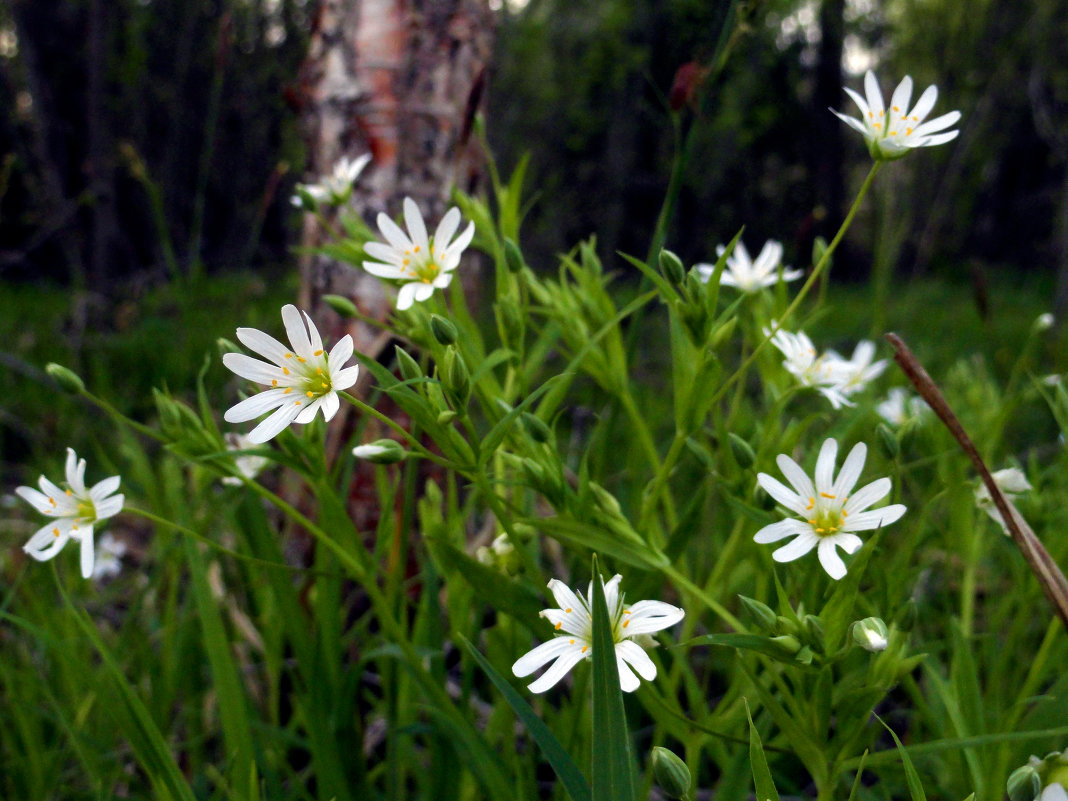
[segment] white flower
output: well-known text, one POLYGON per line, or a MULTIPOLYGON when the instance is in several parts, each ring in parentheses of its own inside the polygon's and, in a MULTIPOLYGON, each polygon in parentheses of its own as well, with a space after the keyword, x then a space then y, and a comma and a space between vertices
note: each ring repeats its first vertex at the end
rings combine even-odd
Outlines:
POLYGON ((121 572, 121 557, 125 554, 127 547, 123 541, 117 539, 109 532, 105 532, 101 537, 97 549, 96 558, 92 573, 92 578, 97 581, 116 576, 121 572))
MULTIPOLYGON (((269 461, 266 457, 248 454, 234 455, 235 466, 240 474, 249 479, 254 479, 267 465, 269 461)), ((256 444, 247 436, 234 432, 227 432, 223 437, 228 451, 244 451, 256 444)), ((239 486, 243 483, 241 479, 235 476, 226 476, 221 479, 222 484, 239 486)))
POLYGON ((238 423, 253 419, 271 410, 276 410, 252 430, 247 437, 251 443, 260 444, 270 440, 293 422, 304 424, 310 422, 321 408, 325 420, 331 420, 341 405, 336 393, 353 385, 358 377, 358 366, 343 367, 353 354, 354 345, 350 335, 346 334, 327 355, 316 327, 307 314, 302 315, 292 304, 282 307, 282 317, 292 348, 287 348, 274 338, 255 328, 237 328, 237 337, 245 346, 270 360, 271 364, 239 353, 228 353, 223 356, 224 365, 240 376, 270 388, 244 400, 229 409, 223 417, 227 422, 238 423))
MULTIPOLYGON (((1014 501, 1017 495, 1033 489, 1023 472, 1017 468, 1008 468, 991 473, 995 483, 1010 501, 1014 501)), ((1008 536, 1009 532, 1001 513, 997 508, 985 483, 980 482, 974 493, 976 505, 1001 526, 1003 532, 1008 536)))
POLYGON ((876 349, 874 343, 868 340, 862 340, 856 345, 851 359, 846 360, 833 350, 827 352, 824 357, 827 363, 827 367, 835 380, 835 388, 843 395, 848 397, 865 388, 867 384, 883 373, 888 363, 886 359, 872 362, 876 349))
POLYGON ((868 507, 884 498, 891 490, 890 478, 881 478, 850 494, 860 476, 866 456, 866 446, 860 442, 849 452, 836 479, 834 473, 838 442, 829 438, 823 443, 818 458, 813 482, 793 460, 784 454, 777 456, 778 466, 793 488, 793 491, 768 474, 760 473, 757 478, 760 486, 779 503, 800 516, 802 520, 788 519, 764 527, 753 537, 757 543, 768 544, 791 536, 795 539, 773 552, 773 558, 779 562, 790 562, 817 548, 820 562, 829 575, 836 580, 846 575, 846 566, 835 549, 839 547, 852 555, 861 547, 862 541, 854 532, 879 528, 897 521, 906 511, 905 505, 895 504, 869 511, 868 507))
MULTIPOLYGON (((841 376, 835 365, 835 361, 826 355, 819 355, 811 341, 804 332, 793 333, 780 328, 771 339, 772 344, 786 357, 782 366, 797 378, 803 386, 815 388, 831 402, 833 408, 837 409, 844 405, 853 405, 839 387, 841 376)), ((769 336, 769 329, 764 329, 765 336, 769 336)))
MULTIPOLYGON (((318 203, 322 204, 339 205, 347 201, 351 195, 353 185, 362 171, 372 158, 371 154, 365 154, 355 159, 343 157, 336 162, 331 175, 322 177, 318 184, 298 184, 297 188, 307 193, 318 203)), ((292 197, 291 201, 294 206, 301 207, 305 204, 299 194, 292 197)))
POLYGON ((432 237, 428 237, 426 226, 419 208, 411 198, 405 198, 403 205, 404 216, 408 232, 406 233, 383 212, 378 215, 377 224, 388 244, 370 242, 365 245, 365 253, 380 261, 363 261, 363 268, 375 276, 403 282, 398 295, 397 310, 406 310, 415 301, 423 302, 430 297, 435 287, 444 288, 449 285, 462 253, 472 240, 475 230, 473 222, 450 244, 461 220, 460 211, 454 207, 445 214, 432 237))
POLYGON ((124 495, 113 495, 120 485, 120 476, 114 476, 104 479, 88 490, 85 485, 84 478, 86 464, 84 459, 79 460, 74 450, 68 448, 65 470, 66 487, 61 489, 42 475, 39 480, 40 491, 26 486, 17 487, 15 492, 38 511, 53 520, 34 534, 24 547, 24 551, 38 561, 46 561, 59 553, 71 538, 80 542, 80 561, 82 577, 87 578, 93 575, 94 555, 93 528, 97 521, 111 517, 121 511, 124 501, 124 495))
POLYGON ((891 98, 889 110, 884 107, 883 97, 874 74, 869 70, 865 76, 865 97, 849 88, 845 90, 857 105, 861 113, 859 120, 830 109, 833 113, 863 135, 873 158, 877 160, 890 160, 900 158, 913 148, 943 144, 955 138, 960 131, 943 131, 961 118, 960 111, 953 111, 926 122, 924 120, 933 108, 937 98, 937 87, 933 85, 926 89, 912 108, 908 110, 913 84, 911 77, 906 76, 896 88, 891 98))
POLYGON ((854 623, 851 630, 853 639, 856 644, 866 650, 874 653, 883 651, 887 648, 889 632, 885 622, 876 617, 869 617, 854 623))
POLYGON ((385 438, 354 447, 352 451, 354 457, 377 464, 395 464, 405 459, 407 455, 402 445, 394 439, 385 438))
MULTIPOLYGON (((765 287, 772 287, 779 281, 778 268, 782 259, 783 247, 778 241, 768 239, 756 260, 752 261, 744 243, 738 241, 732 253, 728 256, 724 271, 721 275, 721 285, 734 287, 745 293, 754 293, 765 287)), ((700 262, 696 266, 702 281, 708 282, 714 272, 715 265, 700 262)), ((803 271, 784 268, 782 278, 784 282, 794 281, 803 275, 803 271)), ((726 249, 723 245, 717 245, 717 256, 722 256, 726 249)))
POLYGON ((1039 797, 1039 801, 1068 801, 1068 792, 1059 782, 1052 782, 1043 789, 1039 797))
POLYGON ((929 407, 923 399, 910 393, 902 387, 895 387, 889 390, 887 397, 876 406, 876 411, 889 425, 900 426, 920 417, 928 411, 929 407))
POLYGON ((1047 312, 1039 315, 1034 321, 1031 328, 1036 332, 1041 333, 1049 330, 1055 325, 1055 318, 1053 314, 1047 312))
MULTIPOLYGON (((554 638, 538 646, 515 662, 511 670, 518 677, 525 677, 552 661, 550 668, 528 687, 532 692, 539 693, 551 688, 579 661, 592 658, 593 638, 592 605, 587 599, 592 597, 593 585, 589 586, 587 598, 575 593, 561 581, 554 579, 547 584, 561 608, 543 610, 540 615, 549 620, 560 634, 554 638)), ((650 681, 656 677, 656 666, 643 650, 656 644, 648 634, 672 626, 684 617, 684 610, 659 601, 640 601, 632 605, 625 604, 623 595, 619 591, 621 576, 617 574, 604 584, 605 599, 612 630, 616 659, 622 691, 629 692, 636 690, 640 684, 638 676, 650 681)))

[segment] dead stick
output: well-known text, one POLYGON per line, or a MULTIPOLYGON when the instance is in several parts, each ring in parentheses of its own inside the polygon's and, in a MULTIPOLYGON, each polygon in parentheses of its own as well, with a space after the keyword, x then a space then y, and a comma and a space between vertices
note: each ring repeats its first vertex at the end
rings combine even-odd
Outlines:
POLYGON ((885 337, 895 349, 895 360, 923 398, 943 422, 972 462, 987 488, 1013 539, 1017 544, 1065 626, 1068 627, 1068 581, 1030 527, 996 483, 986 465, 937 386, 901 338, 889 332, 885 337))

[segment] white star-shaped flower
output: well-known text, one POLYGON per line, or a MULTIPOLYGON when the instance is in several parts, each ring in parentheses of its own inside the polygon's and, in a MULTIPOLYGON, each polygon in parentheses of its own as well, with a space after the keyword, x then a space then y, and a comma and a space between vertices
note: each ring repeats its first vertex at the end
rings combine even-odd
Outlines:
POLYGON ((246 422, 274 409, 273 414, 261 422, 248 435, 249 442, 259 444, 269 441, 292 423, 308 424, 321 408, 325 421, 331 420, 341 405, 336 393, 353 385, 358 377, 358 366, 344 367, 354 351, 353 339, 347 333, 327 355, 318 331, 311 319, 291 305, 285 305, 281 312, 291 349, 257 328, 237 328, 237 336, 242 344, 268 359, 269 363, 238 353, 228 353, 223 356, 224 365, 241 377, 269 387, 265 390, 236 404, 225 413, 224 420, 233 423, 246 422))
MULTIPOLYGON (((561 608, 544 610, 539 614, 550 621, 560 634, 535 648, 516 661, 512 668, 516 677, 525 677, 552 661, 550 668, 527 688, 536 694, 555 686, 580 660, 592 658, 593 640, 593 623, 591 602, 593 586, 591 581, 586 598, 574 592, 561 581, 553 579, 547 584, 561 608)), ((612 623, 612 633, 621 687, 624 692, 633 692, 640 684, 638 676, 650 681, 656 677, 656 666, 644 650, 657 644, 647 635, 673 625, 683 618, 685 611, 663 602, 647 600, 628 605, 619 591, 621 576, 617 574, 604 584, 605 599, 609 618, 612 623)))
POLYGON ((937 99, 937 87, 933 85, 926 89, 910 111, 908 107, 912 93, 913 83, 910 76, 906 76, 899 84, 892 95, 889 109, 884 106, 883 97, 874 74, 869 70, 865 76, 865 97, 849 88, 844 89, 862 112, 859 120, 831 109, 834 114, 863 135, 873 158, 877 160, 892 160, 902 157, 912 148, 943 144, 955 138, 960 131, 944 131, 950 126, 958 122, 961 116, 960 111, 953 111, 925 122, 937 99))
POLYGON ((115 537, 109 532, 105 532, 101 537, 97 549, 95 563, 92 573, 92 578, 98 582, 116 576, 121 572, 122 566, 121 558, 125 555, 127 548, 126 544, 115 537))
MULTIPOLYGON (((269 461, 266 457, 250 454, 240 454, 233 457, 238 472, 247 479, 253 479, 268 465, 269 461)), ((248 436, 234 432, 227 432, 223 436, 227 451, 243 451, 249 449, 255 444, 248 436)), ((226 485, 239 486, 243 483, 240 477, 230 475, 222 478, 221 482, 226 485)))
POLYGON ((833 350, 827 352, 824 357, 829 371, 834 378, 835 386, 842 395, 848 397, 864 389, 868 383, 883 373, 888 363, 886 360, 871 361, 876 351, 874 343, 868 340, 862 340, 856 345, 851 359, 845 359, 833 350))
POLYGON ((89 579, 93 574, 95 553, 94 549, 93 528, 97 522, 116 515, 123 507, 124 495, 112 495, 119 488, 120 476, 112 476, 87 489, 84 482, 86 464, 84 459, 79 460, 74 450, 68 448, 65 469, 66 487, 62 489, 42 475, 39 480, 40 491, 27 486, 17 487, 15 492, 39 512, 54 519, 34 534, 24 547, 24 551, 38 561, 46 561, 59 553, 71 538, 80 542, 80 563, 82 576, 89 579))
MULTIPOLYGON (((733 251, 728 258, 720 280, 721 285, 734 287, 745 293, 755 293, 766 287, 774 286, 779 280, 778 268, 782 260, 783 246, 777 241, 768 239, 755 261, 751 260, 749 253, 741 241, 737 242, 733 251)), ((707 282, 714 272, 714 265, 700 262, 696 267, 703 281, 707 282)), ((783 268, 782 281, 787 282, 795 280, 803 275, 803 271, 783 268)), ((726 248, 722 245, 717 245, 717 256, 722 256, 726 248)))
POLYGON ((929 408, 923 399, 910 393, 902 387, 895 387, 889 390, 887 397, 876 406, 876 412, 890 425, 899 426, 903 425, 922 416, 929 408))
MULTIPOLYGON (((365 154, 355 159, 342 157, 335 163, 331 175, 322 177, 318 183, 308 184, 298 184, 297 188, 307 193, 312 199, 321 204, 339 205, 346 202, 351 197, 353 185, 372 158, 371 154, 365 154)), ((300 207, 305 204, 299 193, 291 198, 292 205, 300 207)))
POLYGON ((850 451, 836 479, 834 474, 838 443, 830 438, 823 443, 818 458, 813 482, 797 463, 783 453, 777 457, 777 464, 793 489, 787 487, 768 474, 760 473, 757 482, 776 501, 803 519, 789 518, 764 527, 753 536, 756 543, 767 544, 792 536, 792 541, 776 550, 772 556, 777 562, 790 562, 817 548, 820 562, 829 575, 836 580, 846 575, 846 566, 836 550, 839 546, 851 555, 861 547, 862 541, 854 532, 879 528, 897 521, 907 509, 904 505, 894 504, 866 512, 871 505, 883 499, 891 490, 890 478, 880 478, 853 493, 866 459, 866 446, 860 442, 850 451))
MULTIPOLYGON (((798 379, 802 386, 815 388, 831 402, 833 408, 837 409, 845 405, 853 405, 840 388, 842 374, 837 368, 834 360, 827 354, 819 354, 808 336, 803 332, 795 333, 780 329, 771 338, 771 342, 784 356, 783 367, 798 379)), ((770 333, 770 329, 764 329, 765 337, 770 333)))
MULTIPOLYGON (((1017 496, 1033 489, 1023 472, 1017 468, 1008 468, 991 473, 995 483, 1009 500, 1015 502, 1017 496)), ((974 493, 976 505, 1001 527, 1004 534, 1009 535, 1008 528, 989 491, 984 483, 980 482, 974 493)))
POLYGON ((366 254, 379 261, 363 261, 363 268, 375 276, 402 282, 398 295, 397 310, 406 310, 414 301, 426 301, 436 288, 446 288, 450 283, 463 251, 471 243, 475 230, 473 222, 451 243, 461 221, 460 210, 454 207, 445 214, 432 237, 428 237, 427 229, 419 208, 411 198, 405 198, 403 204, 404 217, 408 232, 404 231, 384 213, 378 214, 377 225, 388 243, 368 242, 364 247, 366 254))

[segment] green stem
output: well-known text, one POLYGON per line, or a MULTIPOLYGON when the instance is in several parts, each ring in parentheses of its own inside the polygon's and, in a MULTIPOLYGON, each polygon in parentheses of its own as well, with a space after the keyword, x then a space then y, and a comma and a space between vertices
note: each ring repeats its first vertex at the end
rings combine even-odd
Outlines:
POLYGON ((736 631, 745 633, 748 629, 723 606, 708 594, 706 590, 693 582, 671 565, 660 570, 663 574, 687 591, 699 598, 708 608, 714 612, 736 631))
POLYGON ((734 373, 722 384, 713 397, 712 403, 717 402, 735 382, 741 378, 771 339, 784 325, 799 306, 826 268, 835 250, 848 229, 883 162, 875 161, 864 181, 860 190, 840 228, 801 289, 783 314, 781 319, 774 324, 768 334, 734 373))
POLYGON ((448 469, 461 470, 462 466, 435 454, 428 449, 411 433, 401 425, 371 406, 363 402, 346 392, 342 391, 338 394, 359 410, 382 423, 400 435, 412 449, 418 452, 418 456, 433 462, 448 469))
MULTIPOLYGON (((647 491, 646 495, 643 500, 639 520, 639 531, 645 530, 654 511, 665 486, 668 478, 683 449, 687 436, 685 432, 677 431, 666 455, 647 491)), ((669 529, 674 529, 677 521, 674 508, 673 497, 669 492, 665 501, 669 529)))

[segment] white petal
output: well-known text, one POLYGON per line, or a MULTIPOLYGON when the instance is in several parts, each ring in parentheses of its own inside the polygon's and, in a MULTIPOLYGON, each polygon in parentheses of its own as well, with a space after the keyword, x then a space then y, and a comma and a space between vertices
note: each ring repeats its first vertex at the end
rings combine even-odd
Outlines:
POLYGON ((377 242, 367 242, 364 246, 364 250, 366 254, 395 267, 400 268, 403 264, 404 252, 398 250, 390 245, 377 242))
MULTIPOLYGON (((620 574, 615 574, 608 582, 604 583, 603 587, 607 609, 610 619, 614 619, 619 607, 620 600, 619 585, 622 578, 620 574)), ((591 589, 591 600, 592 598, 592 587, 591 589)))
POLYGON ((85 459, 78 459, 74 450, 68 447, 68 452, 66 464, 66 476, 68 484, 75 495, 84 495, 86 491, 84 481, 84 476, 86 467, 86 463, 85 459))
POLYGON ((339 391, 347 389, 357 382, 359 371, 359 365, 354 365, 339 371, 331 376, 331 383, 334 390, 339 391))
POLYGON ((823 540, 819 543, 818 552, 819 561, 829 575, 835 580, 839 580, 846 575, 846 566, 840 556, 838 555, 832 538, 823 540))
POLYGON ((291 403, 285 403, 272 414, 253 429, 248 435, 250 442, 257 444, 262 444, 272 439, 291 424, 302 408, 291 403))
POLYGON ((621 627, 625 636, 630 637, 662 630, 674 625, 683 619, 686 612, 682 609, 663 602, 651 600, 642 600, 628 607, 629 615, 624 613, 624 621, 626 625, 621 627))
POLYGON ((416 203, 410 197, 406 197, 403 202, 403 212, 407 228, 413 244, 425 250, 429 245, 428 235, 423 217, 416 203))
POLYGON ((95 553, 92 533, 91 529, 81 540, 80 557, 80 564, 82 577, 87 579, 92 577, 95 553))
POLYGON ((257 329, 243 327, 237 329, 238 340, 249 349, 263 356, 276 364, 281 365, 286 361, 285 357, 289 349, 273 337, 257 329))
POLYGON ((958 130, 945 133, 932 135, 923 139, 919 146, 936 146, 951 141, 956 138, 959 134, 958 130))
POLYGON ((51 522, 37 531, 23 547, 24 551, 38 561, 45 561, 56 555, 65 545, 70 537, 70 530, 74 522, 66 519, 51 522))
POLYGON ((816 494, 811 480, 801 467, 789 457, 781 453, 777 458, 776 462, 780 470, 801 498, 807 500, 816 494))
POLYGON ((53 514, 55 508, 49 500, 49 496, 37 490, 27 486, 20 486, 15 489, 15 493, 21 497, 38 511, 43 514, 53 514))
POLYGON ((300 311, 292 304, 287 304, 282 309, 283 323, 294 352, 299 356, 308 359, 312 353, 311 343, 300 311))
POLYGON ((323 414, 324 420, 328 422, 333 419, 340 407, 340 402, 336 392, 330 392, 321 398, 321 409, 323 414))
POLYGON ((810 530, 800 533, 793 541, 792 541, 773 552, 772 556, 775 561, 781 562, 790 562, 806 554, 814 548, 817 544, 819 537, 810 530))
POLYGON ((829 539, 833 540, 836 546, 841 548, 849 554, 853 554, 862 547, 863 542, 859 537, 854 534, 846 532, 839 532, 829 539))
POLYGON ((396 308, 400 311, 406 310, 412 306, 415 296, 416 288, 422 284, 414 283, 407 283, 400 288, 398 295, 396 308))
POLYGON ((124 502, 124 494, 118 494, 105 499, 95 504, 96 516, 97 521, 104 520, 117 514, 122 510, 124 502))
POLYGON ((238 353, 228 353, 223 355, 223 365, 242 378, 264 385, 271 385, 272 381, 277 381, 284 386, 290 385, 293 380, 284 374, 281 367, 238 353))
POLYGON ((942 130, 958 122, 961 116, 960 111, 952 111, 915 127, 913 132, 913 136, 921 137, 929 135, 942 130))
POLYGON ((845 498, 852 490, 861 475, 866 458, 866 445, 862 442, 856 444, 848 454, 831 489, 831 493, 840 499, 845 498))
POLYGON ((561 610, 569 613, 573 610, 580 609, 587 610, 586 604, 563 582, 554 578, 549 581, 548 586, 561 610))
POLYGON ((793 519, 787 519, 761 528, 754 536, 754 541, 760 544, 768 544, 791 536, 811 533, 811 525, 806 522, 793 519))
POLYGON ((573 650, 581 650, 581 645, 571 644, 567 637, 555 637, 550 640, 539 645, 521 657, 513 664, 512 669, 514 675, 521 678, 529 675, 555 659, 564 653, 573 650))
POLYGON ((302 403, 299 411, 292 421, 295 423, 302 424, 307 424, 311 422, 323 404, 323 398, 321 397, 307 403, 302 403))
POLYGON ((868 484, 849 497, 844 507, 844 511, 849 515, 863 511, 873 504, 883 499, 892 489, 891 479, 884 477, 868 484))
MULTIPOLYGON (((867 115, 870 109, 866 100, 858 93, 851 88, 845 87, 846 92, 856 104, 860 112, 863 119, 867 119, 867 115)), ((848 119, 846 116, 835 111, 836 114, 843 119, 848 119)), ((861 133, 867 133, 867 129, 863 127, 861 133)))
POLYGON ((454 207, 448 210, 439 223, 435 232, 433 240, 433 246, 436 251, 444 251, 455 233, 461 221, 461 215, 458 208, 454 207))
POLYGON ((634 692, 640 685, 640 681, 624 660, 622 656, 617 652, 615 655, 617 664, 617 670, 619 677, 621 690, 624 692, 634 692))
POLYGON ((347 361, 352 357, 354 350, 354 344, 350 334, 346 334, 333 346, 328 355, 327 360, 330 370, 332 382, 337 373, 339 373, 347 361))
POLYGON ((838 446, 836 440, 829 438, 822 445, 818 456, 814 475, 816 492, 833 494, 834 482, 834 470, 838 446))
POLYGON ((102 501, 117 490, 121 482, 121 476, 112 476, 97 483, 89 492, 90 498, 96 503, 102 501))
POLYGON ((402 252, 409 250, 413 247, 410 239, 394 221, 390 217, 383 213, 379 213, 377 220, 377 224, 382 234, 395 249, 402 252))
POLYGON ((865 76, 865 90, 869 111, 873 112, 876 118, 880 117, 880 113, 884 111, 883 98, 877 81, 872 71, 868 70, 865 76))
POLYGON ((315 324, 307 313, 303 311, 303 316, 308 328, 308 335, 311 347, 311 354, 308 358, 312 358, 321 353, 324 349, 323 342, 315 324))
POLYGON ((901 518, 908 508, 901 504, 893 504, 881 508, 853 515, 847 518, 842 528, 843 531, 858 531, 869 530, 892 524, 901 518))
POLYGON ((914 107, 908 113, 909 118, 918 118, 917 122, 922 122, 934 107, 938 93, 937 86, 931 85, 924 91, 914 107))
POLYGON ((896 88, 892 95, 890 103, 890 110, 892 114, 903 117, 909 112, 908 105, 911 99, 913 84, 912 80, 910 76, 905 76, 896 88))
POLYGON ((279 406, 287 403, 288 397, 283 388, 266 390, 239 402, 224 413, 224 420, 233 423, 245 422, 254 419, 279 406))
POLYGON ((657 672, 655 664, 641 646, 631 640, 625 640, 615 644, 616 655, 627 663, 643 678, 648 681, 655 679, 657 672))
POLYGON ((420 282, 414 282, 406 286, 412 288, 412 299, 417 302, 424 302, 432 295, 435 287, 432 284, 420 282))
POLYGON ((457 239, 448 246, 447 253, 451 256, 458 257, 468 246, 472 240, 475 232, 475 226, 473 222, 470 222, 466 229, 461 233, 457 239))

